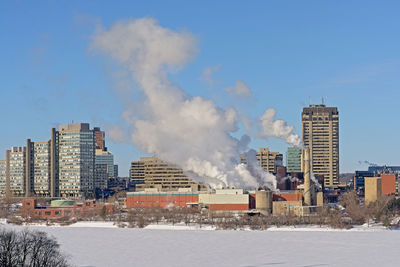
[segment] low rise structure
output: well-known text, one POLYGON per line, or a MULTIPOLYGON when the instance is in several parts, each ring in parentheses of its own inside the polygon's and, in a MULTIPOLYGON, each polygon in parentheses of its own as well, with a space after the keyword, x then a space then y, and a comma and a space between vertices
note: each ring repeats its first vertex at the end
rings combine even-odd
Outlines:
POLYGON ((81 202, 77 202, 73 200, 55 200, 51 201, 50 205, 46 206, 38 205, 36 199, 23 199, 22 202, 22 216, 26 217, 28 216, 43 219, 52 219, 74 217, 81 217, 89 215, 99 215, 103 213, 112 213, 114 210, 114 206, 111 204, 99 204, 94 200, 88 200, 81 202))
POLYGON ((199 196, 198 192, 193 192, 190 190, 180 189, 179 191, 169 192, 161 192, 157 189, 146 189, 141 192, 128 192, 126 199, 126 208, 147 207, 147 208, 158 207, 164 208, 171 207, 186 207, 192 204, 198 204, 199 196))
POLYGON ((249 194, 244 193, 243 189, 224 189, 220 190, 216 190, 215 193, 208 192, 199 194, 199 204, 204 207, 214 211, 244 211, 250 209, 249 202, 249 194))

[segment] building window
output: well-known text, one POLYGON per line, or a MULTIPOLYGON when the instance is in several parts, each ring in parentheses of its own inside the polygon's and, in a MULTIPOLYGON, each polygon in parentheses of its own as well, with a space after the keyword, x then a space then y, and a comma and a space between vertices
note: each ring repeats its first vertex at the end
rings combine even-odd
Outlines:
POLYGON ((45 215, 49 215, 47 216, 51 215, 51 212, 50 211, 46 211, 45 214, 45 215))
POLYGON ((55 211, 55 215, 59 215, 60 213, 60 211, 55 211))

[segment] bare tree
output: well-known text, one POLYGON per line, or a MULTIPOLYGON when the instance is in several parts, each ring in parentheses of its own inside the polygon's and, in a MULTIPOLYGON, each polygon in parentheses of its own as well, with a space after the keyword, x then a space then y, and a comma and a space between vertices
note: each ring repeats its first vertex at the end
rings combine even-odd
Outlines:
POLYGON ((0 231, 0 266, 5 266, 10 267, 19 266, 23 267, 27 266, 32 267, 65 267, 70 266, 65 256, 60 251, 57 241, 49 237, 45 232, 35 231, 30 231, 26 230, 19 232, 4 230, 4 229, 0 231))
POLYGON ((363 224, 365 221, 367 216, 366 215, 365 210, 360 204, 359 198, 356 193, 355 191, 349 191, 340 196, 339 201, 342 206, 345 207, 347 213, 352 220, 353 223, 358 224, 363 224))

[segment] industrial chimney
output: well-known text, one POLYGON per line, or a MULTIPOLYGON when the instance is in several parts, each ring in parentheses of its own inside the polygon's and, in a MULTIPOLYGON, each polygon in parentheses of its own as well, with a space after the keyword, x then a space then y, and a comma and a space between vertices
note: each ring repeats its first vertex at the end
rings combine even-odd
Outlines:
POLYGON ((310 150, 309 148, 305 148, 303 151, 304 155, 303 156, 304 163, 303 161, 304 171, 304 205, 306 206, 310 206, 312 205, 311 200, 311 182, 310 178, 311 173, 310 162, 310 150))

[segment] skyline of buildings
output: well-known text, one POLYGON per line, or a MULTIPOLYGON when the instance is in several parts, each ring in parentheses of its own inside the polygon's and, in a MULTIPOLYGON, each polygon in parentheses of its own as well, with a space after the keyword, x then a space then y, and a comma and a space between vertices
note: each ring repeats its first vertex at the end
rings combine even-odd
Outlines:
MULTIPOLYGON (((27 139, 25 147, 13 147, 7 150, 5 160, 0 161, 0 194, 8 193, 17 196, 24 196, 77 197, 86 197, 92 195, 96 189, 103 190, 107 188, 107 180, 118 177, 118 165, 114 164, 114 156, 107 148, 105 144, 105 132, 98 127, 90 128, 89 123, 75 123, 71 124, 60 125, 58 130, 52 127, 50 140, 37 142, 27 139)), ((324 186, 334 188, 338 186, 339 155, 339 115, 337 107, 327 107, 323 104, 305 107, 301 113, 302 121, 302 137, 305 146, 310 148, 310 158, 313 174, 324 181, 324 186)), ((191 180, 177 164, 168 163, 152 157, 143 157, 136 161, 132 161, 129 172, 132 184, 141 189, 148 187, 155 187, 167 190, 183 186, 192 186, 197 183, 191 180)), ((295 177, 302 172, 302 149, 298 147, 288 147, 286 153, 286 160, 284 164, 283 153, 275 152, 266 147, 255 153, 260 166, 266 171, 277 176, 279 187, 287 188, 289 187, 281 183, 287 183, 285 176, 291 175, 295 177)), ((240 158, 241 163, 246 163, 246 159, 242 154, 240 158)), ((360 174, 360 180, 369 175, 360 174)))
MULTIPOLYGON (((112 179, 117 176, 118 168, 114 163, 114 155, 108 151, 105 142, 105 132, 98 127, 91 129, 88 123, 72 123, 64 125, 60 125, 58 130, 52 127, 50 140, 37 142, 26 139, 26 147, 13 147, 7 151, 7 155, 2 172, 5 174, 5 191, 16 196, 55 196, 80 198, 92 195, 96 188, 103 190, 107 188, 106 179, 112 179)), ((338 173, 332 169, 332 165, 338 168, 338 147, 338 115, 337 108, 327 108, 323 105, 311 105, 302 111, 303 138, 305 146, 310 146, 312 166, 315 175, 325 176, 325 185, 336 186, 338 173)), ((132 183, 140 188, 151 187, 158 187, 171 190, 176 187, 197 185, 176 164, 164 162, 153 157, 143 157, 138 161, 131 161, 130 176, 132 183)), ((266 148, 262 148, 255 154, 261 167, 267 172, 278 175, 280 180, 288 173, 301 172, 301 149, 296 147, 287 149, 286 162, 287 169, 280 169, 279 175, 276 171, 278 167, 284 167, 283 154, 279 152, 273 152, 266 148)), ((240 161, 246 164, 246 158, 241 155, 240 161)))
POLYGON ((10 196, 27 197, 31 196, 85 198, 93 196, 96 189, 103 190, 107 188, 107 181, 114 178, 118 171, 118 167, 114 163, 113 154, 109 152, 105 146, 104 132, 97 127, 90 129, 89 123, 77 123, 73 124, 60 125, 58 130, 51 128, 50 140, 46 141, 34 142, 30 139, 26 139, 26 145, 17 147, 15 146, 6 150, 6 159, 0 161, 0 194, 10 196), (96 163, 96 147, 100 147, 97 152, 98 155, 96 163))

